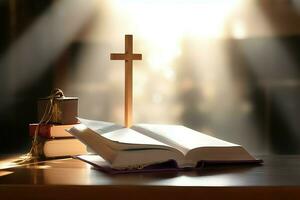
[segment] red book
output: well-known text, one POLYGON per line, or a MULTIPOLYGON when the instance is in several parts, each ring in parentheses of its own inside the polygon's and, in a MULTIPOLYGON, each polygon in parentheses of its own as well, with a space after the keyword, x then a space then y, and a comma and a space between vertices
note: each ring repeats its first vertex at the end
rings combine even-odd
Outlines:
MULTIPOLYGON (((47 124, 40 124, 39 127, 38 135, 41 137, 48 138, 57 138, 68 137, 73 137, 71 138, 75 137, 73 136, 65 130, 68 129, 72 128, 72 127, 77 124, 65 125, 47 124)), ((32 136, 33 137, 38 124, 29 124, 29 130, 30 136, 32 136)))

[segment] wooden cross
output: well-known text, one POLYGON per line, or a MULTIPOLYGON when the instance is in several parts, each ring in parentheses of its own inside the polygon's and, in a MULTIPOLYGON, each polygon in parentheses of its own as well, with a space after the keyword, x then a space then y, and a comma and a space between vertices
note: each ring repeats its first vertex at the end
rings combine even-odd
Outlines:
POLYGON ((132 61, 135 60, 142 60, 142 54, 134 54, 133 51, 133 36, 131 35, 125 35, 125 53, 123 54, 117 53, 113 53, 110 55, 110 59, 113 60, 125 60, 125 127, 131 127, 132 123, 132 98, 133 100, 132 93, 132 84, 133 80, 132 76, 133 72, 132 67, 132 61))

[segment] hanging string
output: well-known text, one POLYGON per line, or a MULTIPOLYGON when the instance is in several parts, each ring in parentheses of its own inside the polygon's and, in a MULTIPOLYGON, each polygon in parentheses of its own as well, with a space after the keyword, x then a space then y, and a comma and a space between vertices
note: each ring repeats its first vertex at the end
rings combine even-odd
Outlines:
POLYGON ((39 133, 40 125, 43 124, 48 124, 49 122, 52 118, 54 114, 53 109, 54 111, 54 108, 55 100, 59 98, 63 98, 65 97, 63 92, 61 89, 57 88, 55 88, 48 97, 45 98, 50 100, 49 101, 46 106, 45 110, 41 119, 38 123, 36 127, 32 141, 32 144, 29 152, 21 156, 19 160, 15 161, 15 163, 20 164, 31 161, 38 158, 39 156, 39 150, 40 142, 38 134, 39 133))

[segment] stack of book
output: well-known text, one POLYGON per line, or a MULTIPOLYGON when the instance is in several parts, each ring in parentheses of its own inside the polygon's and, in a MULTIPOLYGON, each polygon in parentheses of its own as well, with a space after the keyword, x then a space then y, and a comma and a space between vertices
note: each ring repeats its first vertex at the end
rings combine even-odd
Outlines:
POLYGON ((29 124, 29 132, 31 137, 34 137, 35 132, 38 127, 38 135, 39 141, 38 150, 38 154, 47 158, 71 156, 85 154, 87 153, 86 146, 77 139, 65 130, 72 128, 75 124, 62 125, 54 124, 42 124, 38 126, 38 124, 29 124))
POLYGON ((31 136, 34 137, 36 133, 38 137, 38 144, 36 149, 35 147, 35 154, 48 158, 57 157, 61 157, 78 155, 87 153, 86 146, 69 133, 66 130, 71 128, 78 123, 78 97, 65 97, 61 89, 54 89, 51 95, 45 98, 42 98, 38 100, 37 108, 38 114, 37 116, 38 120, 42 124, 29 124, 29 131, 31 136), (46 123, 42 122, 46 121, 46 123))

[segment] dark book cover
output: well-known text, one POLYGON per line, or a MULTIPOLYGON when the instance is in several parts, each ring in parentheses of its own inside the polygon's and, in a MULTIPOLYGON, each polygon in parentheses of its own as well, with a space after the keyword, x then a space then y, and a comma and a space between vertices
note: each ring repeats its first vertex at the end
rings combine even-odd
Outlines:
POLYGON ((96 169, 103 172, 110 174, 115 174, 138 173, 142 173, 165 172, 176 172, 194 170, 200 170, 205 167, 207 166, 214 165, 230 165, 230 164, 234 165, 241 164, 239 165, 248 164, 261 164, 264 162, 263 161, 259 159, 255 160, 248 160, 226 161, 204 161, 206 160, 199 161, 196 167, 192 167, 180 168, 175 160, 169 160, 165 162, 149 165, 142 168, 140 168, 116 169, 112 168, 111 165, 100 156, 98 155, 93 155, 92 154, 88 155, 74 156, 74 158, 76 158, 85 162, 91 165, 96 169))

